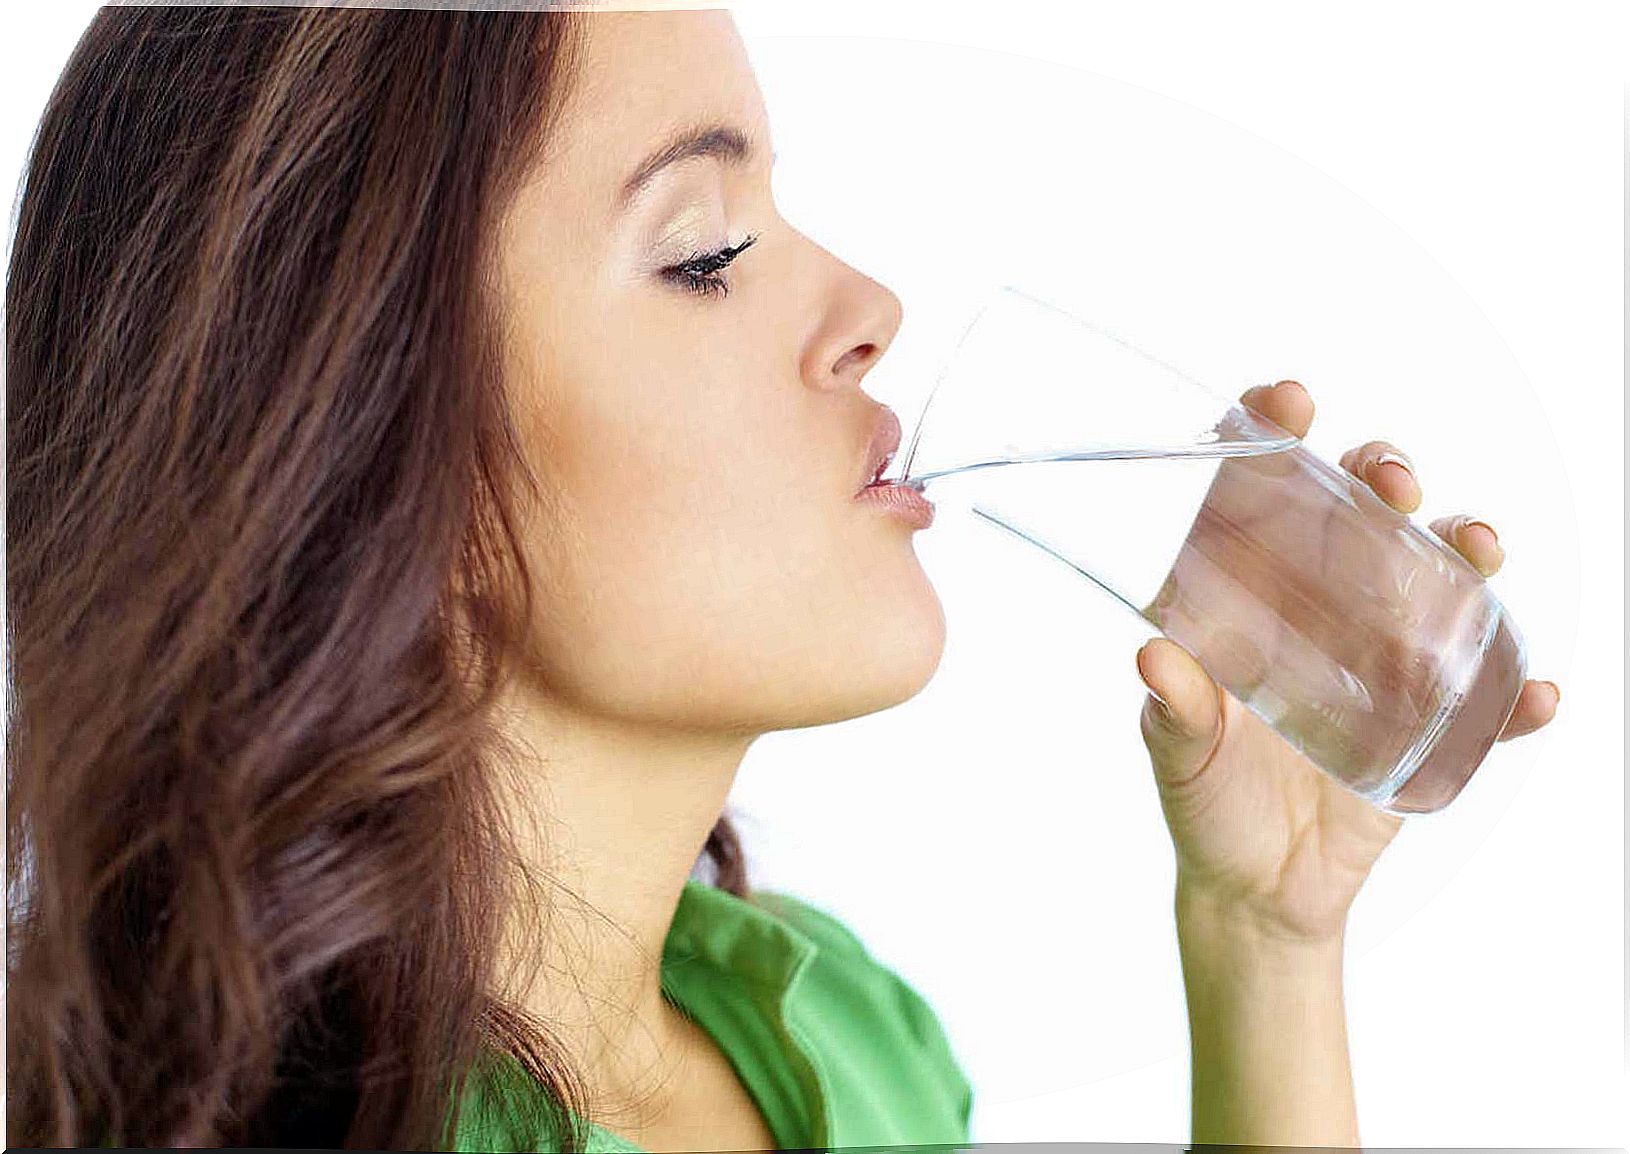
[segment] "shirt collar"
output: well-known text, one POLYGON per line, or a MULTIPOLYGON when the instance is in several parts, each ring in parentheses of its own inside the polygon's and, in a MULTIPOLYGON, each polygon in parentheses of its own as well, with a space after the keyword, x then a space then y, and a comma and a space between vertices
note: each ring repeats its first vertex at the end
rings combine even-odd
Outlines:
POLYGON ((772 993, 778 1006, 818 947, 813 939, 765 906, 774 900, 774 894, 756 894, 748 900, 693 878, 685 882, 663 948, 663 967, 667 969, 697 960, 726 971, 755 986, 762 993, 772 993))
MULTIPOLYGON (((661 967, 664 988, 683 987, 696 966, 725 973, 742 982, 760 1005, 784 1031, 788 998, 818 947, 814 939, 771 911, 778 895, 760 890, 747 900, 691 877, 685 882, 663 947, 661 967)), ((511 1056, 494 1051, 486 1056, 493 1064, 466 1085, 466 1113, 461 1117, 460 1136, 481 1136, 481 1141, 533 1141, 531 1129, 517 1110, 517 1094, 523 1099, 535 1085, 511 1056)), ((832 1123, 818 1074, 811 1068, 798 1074, 804 1098, 809 1101, 824 1135, 832 1123)), ((638 1152, 641 1148, 596 1125, 590 1137, 590 1151, 638 1152)))

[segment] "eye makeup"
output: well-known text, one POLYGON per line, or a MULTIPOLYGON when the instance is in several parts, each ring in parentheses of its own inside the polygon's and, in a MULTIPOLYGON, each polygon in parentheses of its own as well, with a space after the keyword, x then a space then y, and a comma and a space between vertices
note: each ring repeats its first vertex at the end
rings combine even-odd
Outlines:
POLYGON ((661 283, 698 296, 727 296, 730 286, 723 271, 759 238, 754 232, 733 244, 726 240, 728 226, 725 194, 716 165, 675 164, 652 184, 651 191, 661 190, 658 196, 650 198, 650 211, 638 216, 651 223, 639 230, 637 244, 644 254, 639 260, 643 273, 654 277, 661 283))
POLYGON ((658 273, 664 279, 689 292, 705 295, 726 295, 729 290, 728 282, 721 275, 723 269, 758 239, 757 233, 749 235, 738 244, 726 246, 711 252, 694 252, 682 261, 661 268, 658 273))

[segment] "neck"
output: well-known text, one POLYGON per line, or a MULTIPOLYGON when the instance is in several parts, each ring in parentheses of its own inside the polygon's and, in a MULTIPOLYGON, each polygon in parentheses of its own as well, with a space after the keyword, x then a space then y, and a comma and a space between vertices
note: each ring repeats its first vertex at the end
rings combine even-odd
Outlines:
POLYGON ((518 742, 514 767, 502 767, 506 807, 523 864, 540 881, 541 923, 530 921, 525 906, 514 906, 506 924, 500 980, 510 997, 549 1027, 587 1082, 598 1108, 614 1110, 621 1101, 647 1100, 686 1045, 694 1045, 694 1029, 662 999, 659 966, 662 949, 683 888, 720 814, 752 735, 682 732, 581 713, 536 695, 513 697, 503 712, 504 733, 518 742))

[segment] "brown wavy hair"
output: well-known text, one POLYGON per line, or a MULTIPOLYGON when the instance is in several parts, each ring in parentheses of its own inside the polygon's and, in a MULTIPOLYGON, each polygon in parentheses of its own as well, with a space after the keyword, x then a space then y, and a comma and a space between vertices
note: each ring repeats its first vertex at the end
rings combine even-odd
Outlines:
MULTIPOLYGON (((491 716, 533 614, 517 502, 538 494, 503 401, 489 242, 507 197, 546 150, 583 27, 574 13, 141 6, 102 8, 77 46, 38 125, 20 202, 6 293, 9 653, 8 804, 8 1145, 269 1146, 448 1149, 466 1080, 492 1052, 513 1057, 541 1085, 540 1116, 570 1151, 581 1149, 584 1089, 547 1026, 495 993, 500 932, 520 889, 539 900, 501 806, 503 774, 523 772, 491 716)), ((697 876, 746 897, 742 847, 723 815, 697 861, 697 876)))

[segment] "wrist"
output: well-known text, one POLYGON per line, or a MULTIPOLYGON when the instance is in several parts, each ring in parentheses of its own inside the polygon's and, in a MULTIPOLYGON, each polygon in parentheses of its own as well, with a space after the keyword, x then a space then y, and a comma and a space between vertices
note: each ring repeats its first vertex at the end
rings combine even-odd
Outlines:
POLYGON ((1359 1146, 1347 1045, 1343 983, 1343 919, 1336 919, 1330 933, 1309 934, 1266 901, 1180 885, 1177 897, 1179 943, 1190 1033, 1193 1140, 1242 1146, 1359 1146))
POLYGON ((1344 946, 1345 912, 1316 922, 1290 918, 1267 904, 1242 895, 1226 894, 1180 881, 1175 892, 1174 909, 1180 943, 1203 942, 1214 948, 1224 948, 1263 960, 1291 964, 1340 958, 1344 946))

